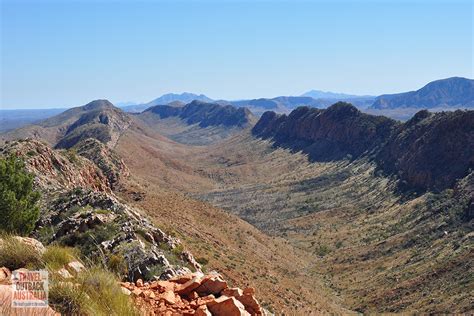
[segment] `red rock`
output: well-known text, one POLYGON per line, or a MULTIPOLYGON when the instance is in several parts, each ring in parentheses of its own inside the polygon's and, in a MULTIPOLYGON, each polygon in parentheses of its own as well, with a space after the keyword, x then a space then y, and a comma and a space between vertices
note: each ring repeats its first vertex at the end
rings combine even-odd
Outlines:
POLYGON ((260 305, 253 295, 245 295, 245 294, 236 298, 245 306, 246 311, 253 315, 261 315, 263 312, 260 305))
POLYGON ((216 276, 212 276, 202 281, 200 286, 196 289, 196 291, 199 295, 214 294, 218 294, 227 287, 227 283, 218 275, 216 276))
POLYGON ((201 285, 202 277, 198 276, 197 276, 183 284, 179 284, 176 288, 176 292, 181 295, 187 295, 197 288, 201 285))
POLYGON ((232 297, 230 296, 235 297, 241 296, 243 295, 243 291, 239 288, 227 288, 223 290, 222 290, 221 294, 227 296, 232 297))
POLYGON ((139 287, 143 287, 144 283, 143 285, 143 280, 142 279, 138 279, 136 282, 136 285, 139 287))
POLYGON ((177 285, 176 284, 169 281, 158 281, 157 284, 160 288, 161 286, 162 291, 175 291, 177 285))
POLYGON ((140 296, 143 292, 141 289, 137 288, 135 288, 132 292, 132 294, 136 296, 140 296))
POLYGON ((200 305, 204 305, 210 302, 215 300, 215 296, 211 294, 212 295, 210 295, 200 298, 197 299, 197 304, 200 305))
POLYGON ((198 298, 199 298, 199 294, 194 291, 192 292, 188 295, 189 299, 194 300, 198 298))
POLYGON ((203 273, 198 271, 198 272, 183 275, 179 275, 174 277, 168 280, 171 282, 182 284, 183 284, 198 276, 199 277, 204 277, 204 275, 203 273))
POLYGON ((208 310, 207 306, 203 305, 197 308, 194 315, 197 316, 212 316, 211 312, 208 310))
POLYGON ((173 291, 165 291, 164 293, 160 294, 160 298, 164 299, 166 303, 171 304, 171 305, 176 303, 176 299, 175 295, 173 291))
POLYGON ((236 299, 232 297, 221 296, 221 297, 206 305, 211 313, 215 316, 251 316, 245 309, 244 305, 236 299))

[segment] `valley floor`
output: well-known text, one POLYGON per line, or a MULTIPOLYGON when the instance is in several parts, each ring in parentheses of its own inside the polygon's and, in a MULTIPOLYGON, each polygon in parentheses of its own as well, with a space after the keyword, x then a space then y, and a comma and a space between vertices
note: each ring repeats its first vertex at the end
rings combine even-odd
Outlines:
POLYGON ((448 190, 440 194, 409 195, 396 192, 396 181, 381 174, 370 161, 364 160, 310 163, 305 155, 274 147, 267 141, 256 139, 246 130, 223 141, 203 146, 193 146, 179 143, 151 134, 146 138, 131 131, 122 136, 116 148, 134 176, 122 193, 122 197, 140 206, 160 224, 175 231, 210 269, 217 269, 240 286, 251 284, 260 289, 259 297, 270 306, 285 313, 308 314, 319 312, 346 313, 350 310, 365 312, 455 312, 472 310, 474 286, 472 223, 463 220, 461 213, 473 192, 474 182, 472 174, 460 182, 455 190, 448 190), (138 192, 141 197, 134 202, 138 192))

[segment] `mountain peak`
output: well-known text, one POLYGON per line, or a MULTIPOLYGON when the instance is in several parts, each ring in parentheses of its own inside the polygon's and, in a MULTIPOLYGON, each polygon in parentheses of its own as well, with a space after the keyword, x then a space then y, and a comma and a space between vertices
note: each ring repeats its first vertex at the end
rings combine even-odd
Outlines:
POLYGON ((94 110, 111 108, 115 108, 115 106, 109 101, 105 99, 99 99, 90 102, 82 107, 84 111, 94 110))

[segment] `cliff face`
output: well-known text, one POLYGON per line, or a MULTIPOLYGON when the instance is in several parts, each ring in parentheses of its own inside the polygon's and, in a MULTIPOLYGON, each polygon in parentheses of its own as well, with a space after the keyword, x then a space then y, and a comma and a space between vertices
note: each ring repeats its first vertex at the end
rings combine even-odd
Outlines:
POLYGON ((421 190, 428 189, 439 191, 453 186, 456 180, 466 175, 469 169, 474 167, 474 111, 462 111, 435 113, 430 113, 425 110, 419 112, 410 120, 396 128, 377 156, 377 162, 383 170, 398 175, 408 187, 421 190))
POLYGON ((288 115, 278 115, 272 112, 265 112, 253 130, 254 135, 266 138, 272 138, 278 145, 307 152, 312 160, 322 161, 340 159, 349 155, 353 158, 358 157, 364 153, 372 150, 385 141, 390 135, 392 129, 398 124, 394 120, 379 116, 374 116, 362 113, 352 105, 343 102, 339 102, 324 110, 305 107, 299 107, 288 115))
POLYGON ((272 139, 276 145, 307 153, 312 160, 319 161, 338 160, 346 157, 350 159, 365 156, 375 159, 381 169, 388 173, 395 174, 401 179, 404 188, 410 189, 439 191, 452 186, 456 180, 466 175, 469 168, 474 167, 474 111, 445 112, 434 114, 422 110, 409 121, 403 124, 381 116, 375 116, 362 113, 350 104, 340 102, 324 110, 302 107, 295 110, 289 115, 278 115, 272 112, 265 112, 251 132, 258 137, 272 139))

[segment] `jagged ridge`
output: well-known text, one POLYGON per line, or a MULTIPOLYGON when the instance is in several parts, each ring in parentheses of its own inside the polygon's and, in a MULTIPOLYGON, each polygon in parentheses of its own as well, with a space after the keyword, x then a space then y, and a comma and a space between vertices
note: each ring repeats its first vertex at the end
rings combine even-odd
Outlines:
POLYGON ((382 116, 376 116, 362 113, 348 103, 339 102, 324 110, 301 107, 295 110, 289 115, 278 115, 273 112, 266 112, 252 130, 253 134, 262 138, 271 138, 277 146, 287 147, 297 151, 301 150, 308 154, 311 159, 318 161, 338 160, 346 157, 351 159, 366 155, 374 159, 385 172, 398 175, 403 181, 405 188, 423 190, 429 189, 439 191, 452 186, 456 180, 466 175, 469 169, 474 166, 474 111, 447 112, 432 114, 423 110, 409 121, 403 124, 382 116))

